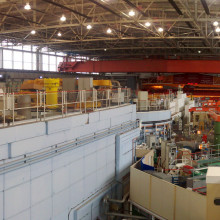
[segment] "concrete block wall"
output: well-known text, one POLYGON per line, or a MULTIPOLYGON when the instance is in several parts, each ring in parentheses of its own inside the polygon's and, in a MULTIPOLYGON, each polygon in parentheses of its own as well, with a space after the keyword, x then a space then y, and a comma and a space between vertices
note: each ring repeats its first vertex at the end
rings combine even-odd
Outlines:
MULTIPOLYGON (((0 175, 0 220, 40 220, 54 220, 67 219, 68 213, 71 208, 76 207, 83 202, 87 200, 108 185, 115 177, 115 159, 116 155, 115 146, 115 134, 76 148, 70 151, 19 169, 0 175)), ((123 107, 64 118, 50 121, 0 129, 0 136, 3 137, 0 141, 0 154, 3 160, 9 157, 14 157, 35 151, 42 150, 53 145, 67 142, 83 136, 88 136, 94 133, 113 126, 136 119, 136 110, 134 106, 131 105, 123 107)), ((133 136, 127 137, 126 141, 131 143, 133 136)))
POLYGON ((10 157, 14 157, 25 154, 30 153, 34 151, 40 150, 53 145, 60 143, 64 143, 70 140, 90 134, 93 130, 96 132, 112 127, 125 122, 132 121, 136 120, 136 115, 135 106, 131 105, 122 107, 106 110, 68 117, 60 119, 52 120, 44 122, 39 122, 30 124, 22 125, 0 129, 0 160, 10 157))
POLYGON ((137 137, 138 137, 140 132, 139 128, 133 130, 122 134, 118 134, 116 137, 116 171, 117 179, 119 179, 128 173, 131 165, 132 165, 134 154, 133 144, 131 140, 133 140, 137 137))
POLYGON ((137 112, 137 119, 141 120, 143 122, 154 121, 169 120, 171 117, 171 111, 169 110, 162 110, 160 111, 141 112, 137 112))

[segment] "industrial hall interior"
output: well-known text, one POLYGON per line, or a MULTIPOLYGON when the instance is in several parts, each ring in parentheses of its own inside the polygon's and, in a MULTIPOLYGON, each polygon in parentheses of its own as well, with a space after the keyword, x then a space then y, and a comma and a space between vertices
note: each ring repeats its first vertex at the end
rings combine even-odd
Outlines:
POLYGON ((0 0, 0 220, 220 220, 220 0, 0 0))

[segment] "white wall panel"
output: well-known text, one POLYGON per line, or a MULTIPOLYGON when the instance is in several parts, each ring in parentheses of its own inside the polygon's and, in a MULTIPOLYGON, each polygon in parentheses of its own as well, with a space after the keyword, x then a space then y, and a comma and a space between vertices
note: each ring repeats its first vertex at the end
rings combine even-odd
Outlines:
POLYGON ((72 185, 71 184, 70 191, 70 203, 72 207, 74 207, 81 203, 82 200, 83 202, 84 196, 84 182, 85 181, 81 180, 77 182, 72 185))
POLYGON ((31 167, 31 179, 33 179, 37 177, 41 176, 47 173, 50 173, 52 170, 52 159, 50 158, 51 159, 47 159, 43 161, 41 161, 37 163, 32 164, 31 167))
POLYGON ((131 121, 131 117, 132 119, 131 114, 132 113, 128 113, 120 116, 114 117, 111 118, 111 125, 112 127, 123 123, 131 121))
POLYGON ((96 168, 96 155, 95 153, 93 154, 87 155, 84 161, 85 171, 85 176, 86 176, 94 172, 95 172, 96 168))
POLYGON ((98 111, 96 112, 89 113, 89 123, 93 123, 99 121, 100 119, 100 112, 98 111))
POLYGON ((132 140, 140 135, 140 131, 138 127, 137 129, 130 131, 127 132, 116 136, 116 171, 119 178, 126 174, 129 170, 128 169, 132 163, 133 158, 132 157, 132 140))
POLYGON ((97 188, 96 185, 97 187, 97 179, 96 172, 95 172, 91 173, 92 174, 86 176, 85 178, 84 185, 84 197, 87 198, 96 192, 97 188))
POLYGON ((84 124, 88 123, 88 114, 81 114, 83 115, 78 115, 61 119, 54 120, 48 121, 46 122, 47 126, 47 134, 50 134, 58 132, 67 130, 72 128, 81 126, 82 125, 86 125, 84 124))
POLYGON ((2 175, 0 175, 0 191, 1 193, 4 189, 4 185, 3 183, 4 179, 4 176, 2 175))
POLYGON ((161 110, 163 111, 158 111, 142 112, 137 112, 137 119, 141 120, 143 122, 159 121, 163 120, 167 120, 171 118, 171 111, 169 110, 161 110))
POLYGON ((51 174, 48 174, 41 176, 31 181, 31 204, 34 205, 42 201, 51 197, 52 191, 52 181, 51 174))
POLYGON ((53 159, 53 170, 55 170, 61 167, 66 166, 69 164, 70 158, 70 154, 69 152, 65 152, 65 153, 60 154, 54 157, 53 157, 52 161, 53 159))
POLYGON ((10 134, 15 134, 16 132, 16 127, 8 127, 10 128, 5 128, 0 130, 0 145, 6 144, 12 142, 16 141, 16 135, 12 135, 10 134))
POLYGON ((7 158, 8 158, 8 144, 3 144, 5 145, 0 145, 0 160, 7 158))
POLYGON ((4 212, 3 205, 3 192, 0 192, 0 220, 4 219, 3 218, 3 210, 4 212))
POLYGON ((52 199, 50 198, 45 200, 44 201, 39 203, 31 208, 31 220, 47 220, 51 219, 52 213, 52 199))
POLYGON ((15 126, 15 134, 13 135, 16 135, 16 141, 27 139, 39 136, 42 136, 46 134, 46 126, 45 122, 36 122, 38 123, 34 123, 22 125, 22 130, 20 126, 15 126))
MULTIPOLYGON (((69 189, 67 189, 59 193, 54 195, 53 198, 53 219, 56 215, 57 216, 63 212, 63 211, 68 210, 70 203, 69 204, 70 199, 70 196, 69 189)), ((65 219, 67 219, 66 217, 65 219)), ((68 214, 68 211, 67 212, 68 214)))
POLYGON ((5 174, 5 189, 11 188, 11 187, 19 185, 29 181, 30 179, 30 168, 31 167, 27 166, 26 167, 9 172, 5 174))
POLYGON ((46 147, 46 135, 44 136, 40 136, 24 140, 11 143, 11 156, 14 157, 22 155, 28 153, 30 153, 34 151, 40 150, 46 147))
POLYGON ((71 163, 69 167, 70 177, 70 185, 71 185, 83 179, 84 175, 85 175, 84 172, 84 161, 80 159, 80 160, 75 161, 71 163))
POLYGON ((65 166, 63 167, 58 169, 54 171, 53 172, 53 180, 52 178, 53 186, 53 193, 57 193, 63 190, 68 187, 70 183, 69 172, 69 166, 65 166))
POLYGON ((27 211, 24 211, 10 218, 5 219, 7 220, 30 220, 31 216, 30 218, 30 210, 25 210, 27 211))
POLYGON ((6 219, 10 217, 12 217, 23 211, 24 211, 30 207, 30 182, 28 183, 26 183, 5 191, 5 217, 6 219))

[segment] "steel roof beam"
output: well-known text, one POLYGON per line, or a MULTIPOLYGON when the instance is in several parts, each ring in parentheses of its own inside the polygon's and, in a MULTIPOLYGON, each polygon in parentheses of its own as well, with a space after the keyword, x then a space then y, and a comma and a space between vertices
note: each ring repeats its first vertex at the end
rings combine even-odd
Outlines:
POLYGON ((56 6, 67 10, 78 15, 87 19, 91 19, 92 18, 75 10, 65 6, 56 2, 49 0, 41 0, 43 1, 56 6))
POLYGON ((207 15, 210 15, 210 13, 206 0, 201 0, 202 5, 207 15))

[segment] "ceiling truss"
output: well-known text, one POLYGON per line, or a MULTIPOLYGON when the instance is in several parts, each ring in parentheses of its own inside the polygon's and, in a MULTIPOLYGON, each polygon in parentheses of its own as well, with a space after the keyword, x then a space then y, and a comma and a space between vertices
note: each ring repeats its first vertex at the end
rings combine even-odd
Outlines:
POLYGON ((204 58, 217 59, 220 54, 219 34, 215 32, 215 28, 212 23, 217 20, 220 24, 220 1, 216 0, 108 0, 29 0, 32 9, 28 11, 24 9, 25 0, 8 0, 0 4, 0 40, 15 44, 29 44, 38 45, 42 47, 48 46, 52 50, 63 51, 73 54, 79 54, 102 59, 113 59, 126 57, 142 57, 144 58, 154 56, 173 57, 178 56, 184 58, 204 58), (61 22, 60 17, 64 14, 68 20, 61 22), (135 12, 135 16, 132 17, 128 14, 131 9, 135 12), (106 31, 108 28, 112 28, 112 33, 107 35, 106 31), (30 35, 31 30, 36 30, 36 35, 30 35), (152 25, 148 27, 144 25, 149 21, 152 25), (158 32, 159 27, 163 28, 164 32, 158 32), (89 30, 86 28, 90 24, 93 28, 89 30), (58 31, 62 33, 62 37, 57 36, 58 31))

